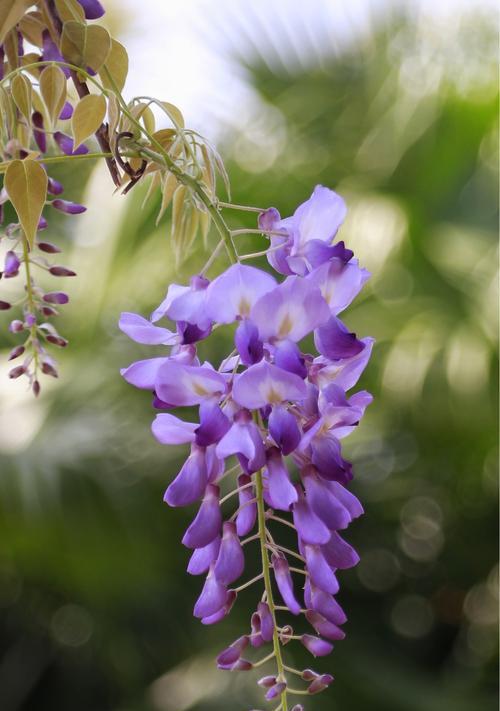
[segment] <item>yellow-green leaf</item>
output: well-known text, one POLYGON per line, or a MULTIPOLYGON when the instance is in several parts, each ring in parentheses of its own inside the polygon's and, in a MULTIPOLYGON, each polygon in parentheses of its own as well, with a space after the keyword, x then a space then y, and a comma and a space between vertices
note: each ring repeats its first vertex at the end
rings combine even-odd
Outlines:
POLYGON ((40 217, 45 203, 47 192, 47 174, 40 164, 33 160, 26 159, 24 160, 13 160, 9 165, 5 174, 4 185, 10 200, 16 212, 29 244, 33 245, 40 217))
POLYGON ((101 68, 100 77, 104 87, 113 89, 113 82, 120 91, 123 89, 128 72, 129 61, 127 52, 124 46, 115 39, 111 39, 111 49, 102 69, 101 68), (112 80, 109 79, 108 72, 112 80))
POLYGON ((74 151, 90 136, 95 133, 102 123, 106 112, 106 101, 103 95, 86 95, 76 105, 71 120, 71 124, 74 141, 74 151))
POLYGON ((19 110, 28 121, 31 121, 32 105, 32 85, 23 74, 16 74, 12 80, 11 85, 11 91, 14 102, 19 110))
POLYGON ((85 14, 82 6, 75 0, 55 0, 56 8, 59 16, 62 22, 72 21, 85 22, 85 14))
POLYGON ((34 3, 29 0, 0 0, 0 44, 3 42, 8 32, 17 24, 24 14, 27 9, 34 3))
POLYGON ((23 16, 19 23, 19 29, 24 37, 33 45, 41 48, 43 45, 43 38, 42 34, 45 27, 42 14, 39 12, 30 12, 23 16))
POLYGON ((156 225, 158 225, 173 196, 178 184, 176 177, 171 173, 169 171, 163 181, 162 192, 162 200, 159 212, 156 221, 156 225))
POLYGON ((40 91, 48 112, 51 123, 54 125, 64 105, 66 98, 66 78, 62 70, 58 66, 52 65, 48 65, 42 72, 40 76, 40 91))
POLYGON ((80 22, 72 21, 64 22, 60 45, 61 52, 66 60, 70 63, 83 68, 89 66, 95 71, 99 71, 102 66, 106 61, 111 49, 111 38, 106 29, 98 25, 86 25, 80 22))
POLYGON ((176 127, 184 128, 184 118, 180 110, 174 105, 168 102, 161 101, 161 103, 165 110, 168 115, 176 127))

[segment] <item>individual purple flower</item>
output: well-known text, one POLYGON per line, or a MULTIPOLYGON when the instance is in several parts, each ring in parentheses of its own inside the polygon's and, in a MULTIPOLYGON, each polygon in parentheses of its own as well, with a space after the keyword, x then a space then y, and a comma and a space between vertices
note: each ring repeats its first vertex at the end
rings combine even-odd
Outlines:
POLYGON ((19 268, 21 263, 17 255, 14 251, 10 250, 5 255, 3 275, 4 278, 11 278, 16 276, 19 272, 19 268))
POLYGON ((328 655, 332 651, 333 647, 331 643, 324 640, 318 637, 313 636, 308 634, 303 634, 300 640, 306 649, 312 653, 315 657, 328 655))
POLYGON ((330 316, 328 306, 324 300, 319 289, 310 282, 291 275, 284 282, 267 293, 256 302, 250 313, 251 319, 258 329, 261 339, 268 341, 288 339, 295 342, 299 341, 316 328, 328 320, 330 316))
POLYGON ((264 353, 264 349, 263 344, 259 337, 259 333, 257 327, 249 320, 245 318, 239 325, 235 333, 235 345, 238 351, 242 363, 247 366, 252 365, 262 360, 264 353))
POLYGON ((215 577, 212 564, 209 570, 203 589, 195 605, 193 613, 195 617, 201 618, 205 618, 218 612, 225 604, 227 597, 227 588, 215 577))
POLYGON ((212 320, 219 323, 233 323, 237 317, 244 318, 249 316, 253 306, 262 296, 276 287, 276 281, 272 276, 256 268, 239 264, 235 264, 228 269, 211 283, 207 291, 207 311, 212 320))
MULTIPOLYGON (((191 504, 202 497, 207 486, 208 480, 208 476, 204 450, 194 445, 189 456, 182 467, 179 473, 172 482, 167 489, 164 496, 164 501, 173 507, 184 506, 191 504)), ((193 540, 193 533, 189 540, 193 540)))
POLYGON ((272 555, 272 564, 276 583, 285 604, 292 614, 296 615, 300 614, 301 606, 296 600, 293 588, 293 584, 288 564, 286 558, 282 555, 272 555))
POLYGON ((199 510, 195 518, 185 533, 182 542, 187 548, 200 548, 209 544, 220 532, 222 522, 222 518, 219 503, 219 489, 216 485, 209 484, 206 489, 205 495, 199 510))
POLYGON ((232 455, 236 454, 240 456, 248 473, 259 470, 265 464, 265 452, 262 437, 258 428, 247 411, 242 410, 235 416, 233 424, 217 445, 216 450, 217 456, 223 459, 232 455))
POLYGON ((210 568, 211 565, 216 561, 219 551, 221 540, 221 536, 216 536, 210 543, 203 547, 195 549, 192 554, 186 571, 192 575, 198 575, 206 573, 210 568))
POLYGON ((298 494, 298 499, 293 506, 293 518, 295 526, 301 539, 306 543, 321 545, 327 543, 330 537, 330 531, 320 518, 313 512, 299 484, 295 487, 298 494))
POLYGON ((269 432, 274 441, 277 446, 285 456, 290 454, 295 450, 299 443, 301 438, 301 434, 296 417, 289 412, 286 408, 280 405, 276 405, 272 409, 268 422, 269 432))
POLYGON ((296 502, 298 498, 296 490, 290 480, 289 474, 280 452, 275 446, 266 451, 267 475, 268 495, 272 507, 282 510, 289 510, 292 504, 296 502))
POLYGON ((232 394, 233 399, 240 405, 249 409, 258 409, 270 405, 275 405, 290 401, 297 401, 303 399, 306 394, 306 387, 302 379, 296 375, 283 370, 265 361, 261 361, 235 377, 232 394))
POLYGON ((254 527, 257 515, 257 508, 255 502, 255 498, 252 484, 252 480, 250 476, 246 474, 242 474, 238 478, 237 482, 238 486, 238 500, 239 504, 236 519, 237 534, 241 537, 247 535, 254 527))
POLYGON ((166 317, 174 321, 187 323, 198 327, 200 330, 205 331, 211 326, 211 320, 207 314, 206 303, 206 292, 209 282, 206 278, 198 275, 192 278, 189 286, 183 286, 176 284, 170 285, 165 298, 161 304, 155 310, 151 316, 151 321, 154 323, 162 318, 166 317))
POLYGON ((50 202, 50 205, 56 209, 67 214, 80 214, 86 211, 86 207, 82 205, 69 201, 57 198, 50 202))
POLYGON ((223 527, 222 539, 214 570, 214 575, 219 581, 227 585, 233 582, 242 575, 244 568, 244 557, 243 552, 236 530, 236 525, 232 522, 224 522, 223 527))
POLYGON ((197 405, 210 398, 218 399, 227 391, 227 383, 225 377, 208 366, 198 366, 186 365, 169 358, 158 370, 155 390, 160 398, 174 406, 197 405))

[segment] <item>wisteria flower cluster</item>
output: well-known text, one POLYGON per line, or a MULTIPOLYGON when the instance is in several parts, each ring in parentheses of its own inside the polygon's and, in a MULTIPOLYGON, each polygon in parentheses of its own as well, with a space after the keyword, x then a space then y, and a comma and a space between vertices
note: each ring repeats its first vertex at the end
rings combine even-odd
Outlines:
POLYGON ((153 407, 158 410, 151 429, 156 439, 163 445, 189 445, 189 456, 165 492, 164 500, 173 508, 201 503, 181 542, 192 551, 187 569, 190 574, 207 576, 193 611, 203 624, 214 624, 229 614, 240 590, 263 583, 263 592, 256 599, 248 630, 219 654, 217 664, 222 670, 251 670, 274 660, 276 671, 259 679, 267 700, 279 700, 278 710, 288 711, 289 695, 312 695, 325 689, 334 678, 328 673, 295 669, 285 664, 283 646, 296 639, 315 657, 327 655, 342 637, 346 616, 335 597, 339 590, 337 571, 355 566, 359 556, 340 534, 364 509, 348 488, 353 475, 351 465, 342 455, 341 440, 355 429, 372 397, 366 390, 350 394, 370 358, 373 339, 356 337, 338 317, 358 294, 369 276, 343 242, 334 239, 347 211, 343 199, 333 191, 317 185, 311 197, 285 220, 274 207, 259 213, 258 227, 270 240, 267 258, 275 275, 237 261, 211 282, 202 274, 194 275, 188 285, 171 284, 164 300, 148 320, 134 313, 122 313, 119 328, 140 344, 169 346, 169 354, 135 362, 121 372, 128 384, 153 392, 153 407), (234 350, 219 364, 199 361, 197 344, 231 324, 234 331, 234 350), (259 544, 262 568, 257 576, 241 584, 248 543, 259 544), (197 406, 197 421, 182 419, 170 411, 197 406), (297 542, 295 551, 280 544, 284 530, 293 529, 297 542), (305 617, 308 627, 296 632, 288 615, 305 617), (272 650, 263 657, 254 650, 271 644, 272 650), (230 478, 237 484, 221 497, 230 478), (156 324, 167 318, 174 328, 156 324), (290 681, 294 674, 299 677, 298 689, 290 681), (234 510, 225 509, 235 500, 234 510))

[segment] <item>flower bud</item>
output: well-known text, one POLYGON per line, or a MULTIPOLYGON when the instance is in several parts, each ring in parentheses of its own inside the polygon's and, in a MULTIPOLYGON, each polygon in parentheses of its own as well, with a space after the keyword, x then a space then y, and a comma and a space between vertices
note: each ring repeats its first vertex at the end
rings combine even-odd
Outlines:
POLYGON ((43 117, 41 113, 36 111, 32 114, 33 134, 34 138, 37 145, 41 152, 45 153, 47 148, 46 135, 44 129, 43 117))
POLYGON ((30 328, 36 324, 36 317, 35 315, 30 313, 26 313, 25 316, 25 320, 26 326, 30 328))
POLYGON ((218 667, 224 669, 231 666, 240 659, 242 653, 248 645, 248 636, 244 635, 238 639, 220 653, 217 658, 217 663, 218 667))
POLYGON ((62 337, 58 335, 53 334, 49 334, 46 336, 46 340, 52 344, 62 348, 67 346, 68 345, 68 341, 62 337))
POLYGON ((47 317, 56 316, 60 313, 57 310, 52 307, 48 306, 42 306, 40 309, 41 313, 47 317))
POLYGON ((52 253, 57 253, 61 252, 61 249, 55 245, 51 243, 47 242, 38 242, 37 245, 40 250, 44 252, 54 254, 52 253))
POLYGON ((57 195, 61 194, 64 190, 64 189, 61 183, 54 179, 49 176, 48 177, 48 187, 47 189, 49 193, 53 195, 57 195))
POLYGON ((76 272, 63 266, 56 265, 49 268, 49 271, 52 275, 60 277, 71 277, 76 276, 76 272))
POLYGON ((293 636, 293 628, 289 625, 285 625, 281 630, 279 633, 279 637, 280 641, 283 646, 287 644, 291 641, 291 637, 293 636))
POLYGON ((315 657, 328 655, 333 649, 333 644, 329 643, 322 639, 308 634, 304 634, 300 639, 301 643, 312 653, 315 657))
POLYGON ((43 300, 47 303, 56 304, 60 304, 60 305, 68 303, 70 297, 64 292, 48 292, 43 296, 43 300))
POLYGON ((269 689, 265 696, 266 700, 271 700, 282 694, 285 690, 287 686, 285 682, 279 682, 269 689))
POLYGON ((14 359, 18 357, 24 353, 25 351, 25 347, 21 345, 18 345, 11 350, 8 359, 9 361, 14 359))
POLYGON ((35 396, 36 397, 38 397, 39 394, 41 389, 40 384, 38 380, 34 380, 32 385, 32 389, 35 396))
POLYGON ((41 369, 44 374, 49 375, 55 378, 57 378, 58 377, 58 373, 52 362, 48 360, 44 360, 41 365, 41 369))
POLYGON ((43 230, 47 228, 48 224, 47 219, 42 216, 41 216, 38 223, 37 230, 39 231, 43 230))
POLYGON ((85 212, 87 208, 83 205, 62 199, 56 198, 50 202, 51 206, 58 210, 67 214, 79 214, 85 212))
POLYGON ((11 308, 11 304, 8 302, 0 300, 0 310, 7 310, 11 308))
POLYGON ((23 331, 24 329, 24 325, 22 321, 18 319, 14 319, 10 324, 8 328, 10 332, 14 333, 18 333, 23 331))
POLYGON ((3 277, 8 278, 15 277, 19 271, 20 261, 18 257, 14 251, 10 250, 5 254, 3 277))
POLYGON ((309 685, 308 689, 308 693, 315 694, 319 693, 325 689, 330 685, 333 680, 333 676, 329 674, 324 674, 319 676, 309 685))
POLYGON ((263 677, 257 681, 257 684, 265 688, 270 688, 276 684, 277 680, 276 676, 267 676, 263 677))
POLYGON ((14 368, 10 370, 8 374, 9 378, 14 379, 19 377, 25 373, 26 371, 26 367, 21 365, 14 368))
POLYGON ((80 155, 85 154, 89 152, 87 147, 83 144, 78 147, 74 152, 73 149, 74 143, 71 138, 62 132, 56 131, 53 136, 58 146, 63 153, 67 155, 80 155))

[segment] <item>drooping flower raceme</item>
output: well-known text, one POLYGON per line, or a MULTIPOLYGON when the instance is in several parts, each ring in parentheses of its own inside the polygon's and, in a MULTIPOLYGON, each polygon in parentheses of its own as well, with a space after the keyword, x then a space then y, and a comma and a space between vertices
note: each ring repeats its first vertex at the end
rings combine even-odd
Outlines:
POLYGON ((275 207, 260 213, 259 228, 271 238, 268 259, 276 274, 237 262, 210 282, 203 276, 194 276, 188 286, 170 285, 165 299, 149 320, 133 313, 123 313, 119 327, 136 342, 169 347, 166 355, 136 362, 121 372, 127 382, 153 393, 153 406, 160 411, 152 422, 153 435, 164 445, 187 444, 189 451, 185 463, 166 489, 164 500, 172 507, 198 505, 194 518, 181 541, 191 552, 187 572, 206 577, 193 612, 205 625, 217 622, 228 614, 240 590, 262 582, 264 591, 257 595, 248 631, 218 655, 218 667, 228 670, 248 670, 275 659, 276 672, 259 680, 267 700, 278 699, 280 709, 288 709, 288 694, 320 692, 330 684, 332 676, 310 670, 291 670, 283 661, 283 645, 297 639, 314 657, 325 656, 344 635, 341 627, 347 618, 335 597, 339 589, 338 571, 354 566, 359 558, 341 533, 364 509, 349 489, 353 469, 342 453, 342 440, 358 425, 372 396, 365 391, 351 393, 368 361, 373 341, 350 332, 339 316, 360 291, 369 276, 342 242, 333 241, 347 211, 342 197, 320 185, 293 216, 282 220, 275 207), (234 350, 219 364, 199 361, 196 343, 210 336, 214 327, 234 324, 234 350), (262 569, 258 576, 241 584, 251 542, 259 543, 262 569), (182 419, 170 410, 195 406, 199 411, 195 422, 182 419), (296 535, 296 551, 281 545, 282 533, 292 528, 296 535), (306 625, 295 631, 289 622, 303 613, 306 625), (307 685, 297 690, 289 680, 295 672, 307 685), (264 658, 251 651, 272 644, 272 651, 264 658), (237 484, 226 494, 228 479, 237 484), (171 327, 155 324, 168 319, 171 327))

